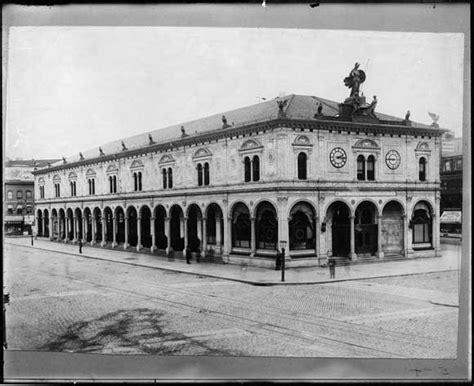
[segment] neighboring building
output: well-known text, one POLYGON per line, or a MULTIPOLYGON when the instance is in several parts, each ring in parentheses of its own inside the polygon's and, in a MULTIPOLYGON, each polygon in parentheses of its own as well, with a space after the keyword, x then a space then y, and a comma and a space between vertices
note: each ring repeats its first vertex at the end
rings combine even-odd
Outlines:
POLYGON ((442 157, 441 162, 441 169, 440 173, 441 185, 441 211, 448 210, 462 210, 462 178, 463 158, 462 154, 442 157))
POLYGON ((462 154, 462 147, 463 143, 462 141, 462 137, 456 137, 453 131, 448 131, 442 135, 442 144, 441 155, 442 157, 449 156, 458 155, 462 154))
POLYGON ((107 247, 143 249, 162 254, 174 251, 179 254, 187 247, 194 251, 210 251, 230 262, 263 265, 273 264, 277 249, 286 241, 285 256, 293 266, 315 265, 331 256, 343 259, 382 258, 389 255, 416 256, 434 256, 439 254, 440 166, 441 136, 445 130, 409 121, 409 113, 404 120, 374 112, 376 100, 368 104, 355 92, 342 104, 312 96, 292 95, 113 142, 34 172, 35 178, 36 215, 38 236, 74 242, 80 239, 107 247))
POLYGON ((23 234, 25 231, 31 234, 34 221, 34 178, 31 173, 36 165, 40 167, 46 166, 48 162, 53 163, 59 161, 56 159, 35 161, 33 160, 12 160, 6 159, 4 167, 4 230, 5 234, 23 234))

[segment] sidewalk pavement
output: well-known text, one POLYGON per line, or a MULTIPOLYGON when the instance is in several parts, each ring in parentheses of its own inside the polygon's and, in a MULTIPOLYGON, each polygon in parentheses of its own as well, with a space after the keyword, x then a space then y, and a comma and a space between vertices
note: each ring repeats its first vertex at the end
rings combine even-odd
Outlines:
POLYGON ((125 251, 120 251, 85 245, 80 255, 78 245, 68 244, 39 239, 34 241, 34 246, 31 246, 31 238, 4 238, 6 244, 20 245, 34 249, 45 250, 94 259, 105 260, 113 262, 211 277, 257 285, 290 285, 326 283, 373 278, 428 273, 460 269, 461 245, 442 244, 442 257, 417 258, 377 263, 350 265, 336 267, 336 276, 333 280, 329 278, 329 269, 320 267, 286 268, 285 273, 285 282, 281 282, 281 272, 273 269, 229 264, 199 263, 186 264, 185 260, 177 259, 171 262, 165 257, 144 253, 125 251))

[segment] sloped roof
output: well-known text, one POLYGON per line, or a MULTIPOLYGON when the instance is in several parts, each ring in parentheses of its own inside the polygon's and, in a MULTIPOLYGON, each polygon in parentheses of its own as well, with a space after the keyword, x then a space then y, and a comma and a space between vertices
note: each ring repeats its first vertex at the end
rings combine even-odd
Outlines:
MULTIPOLYGON (((190 136, 221 129, 223 124, 221 116, 225 115, 228 125, 235 126, 241 126, 253 123, 261 122, 277 118, 279 109, 276 102, 282 100, 288 100, 285 109, 286 117, 296 119, 312 119, 320 102, 323 104, 322 116, 334 118, 339 114, 338 103, 333 101, 314 96, 292 94, 284 97, 277 98, 256 104, 194 120, 133 136, 111 142, 100 146, 105 155, 120 153, 122 149, 122 140, 129 150, 145 147, 149 145, 149 133, 156 144, 181 139, 181 126, 184 126, 186 133, 190 136)), ((85 159, 95 158, 99 156, 99 147, 82 152, 85 159)), ((403 122, 403 119, 384 114, 376 111, 376 115, 382 120, 403 122)), ((77 154, 66 158, 68 162, 80 161, 79 150, 77 154)), ((413 128, 430 128, 430 126, 411 122, 413 128)), ((60 166, 63 161, 59 161, 52 166, 60 166)))

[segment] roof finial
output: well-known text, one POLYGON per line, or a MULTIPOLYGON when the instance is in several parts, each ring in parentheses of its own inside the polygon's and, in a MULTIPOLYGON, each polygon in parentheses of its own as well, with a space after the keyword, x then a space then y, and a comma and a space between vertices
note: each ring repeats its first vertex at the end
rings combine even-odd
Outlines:
POLYGON ((66 164, 67 162, 66 158, 64 157, 62 157, 63 163, 66 164))
POLYGON ((100 156, 105 156, 105 155, 101 147, 99 147, 100 156))
POLYGON ((125 141, 121 141, 122 149, 122 151, 124 151, 128 150, 124 142, 125 141))
POLYGON ((80 160, 84 160, 84 157, 82 153, 83 152, 79 152, 80 160))
POLYGON ((149 145, 152 145, 156 142, 154 142, 151 134, 148 135, 149 141, 149 145))
POLYGON ((181 133, 181 138, 187 137, 189 135, 187 134, 186 134, 184 126, 181 126, 181 131, 182 135, 181 133))
POLYGON ((438 128, 439 126, 437 122, 439 120, 440 116, 434 113, 428 112, 428 115, 431 117, 433 121, 431 125, 433 127, 438 128))
POLYGON ((226 116, 224 115, 222 115, 222 121, 223 123, 222 128, 226 128, 231 126, 229 125, 228 125, 226 116))
POLYGON ((284 111, 284 107, 285 107, 288 101, 286 98, 285 100, 281 100, 277 101, 278 107, 279 108, 278 115, 280 117, 285 117, 286 115, 284 111))

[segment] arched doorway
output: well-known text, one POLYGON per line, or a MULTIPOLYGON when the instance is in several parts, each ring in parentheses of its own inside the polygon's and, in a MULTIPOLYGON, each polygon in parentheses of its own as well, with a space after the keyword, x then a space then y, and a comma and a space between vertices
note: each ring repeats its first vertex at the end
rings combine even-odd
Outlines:
POLYGON ((256 248, 262 250, 276 250, 278 241, 278 222, 276 210, 269 202, 264 201, 257 206, 256 213, 256 222, 255 226, 256 236, 256 248))
POLYGON ((166 212, 165 208, 159 204, 155 209, 155 239, 156 246, 158 250, 166 250, 168 244, 168 240, 166 236, 165 224, 166 212))
POLYGON ((184 247, 184 217, 182 209, 177 205, 172 205, 170 212, 170 244, 171 248, 175 251, 183 251, 184 247))
POLYGON ((140 213, 140 219, 141 242, 142 246, 146 248, 150 248, 152 244, 152 241, 150 227, 151 212, 148 206, 144 205, 141 209, 140 213))
POLYGON ((115 214, 117 223, 117 227, 116 232, 117 232, 116 236, 116 240, 117 244, 126 242, 125 241, 125 214, 123 208, 119 206, 115 210, 115 214))
POLYGON ((374 255, 377 251, 377 234, 378 230, 377 217, 377 209, 373 203, 366 201, 358 205, 355 214, 355 222, 354 226, 355 238, 355 253, 359 255, 374 255))
POLYGON ((113 213, 110 207, 105 207, 104 210, 105 224, 104 222, 105 230, 105 242, 113 242, 113 213))
POLYGON ((244 203, 239 203, 234 206, 232 213, 232 228, 231 232, 232 236, 232 248, 243 248, 247 249, 250 254, 251 230, 250 213, 248 208, 244 203))
POLYGON ((135 208, 136 207, 131 206, 127 209, 128 225, 128 240, 129 246, 136 247, 138 239, 137 228, 137 212, 135 208))
POLYGON ((347 257, 350 252, 350 219, 349 221, 350 212, 349 208, 344 202, 337 201, 330 205, 327 211, 327 232, 330 232, 332 256, 347 257))
POLYGON ((410 223, 412 230, 413 249, 428 249, 433 248, 432 225, 432 209, 429 203, 424 201, 420 201, 414 206, 410 223))
POLYGON ((36 218, 37 224, 37 236, 42 237, 43 235, 43 218, 41 210, 38 210, 37 213, 37 220, 36 218))
POLYGON ((84 210, 85 230, 84 228, 86 242, 91 242, 92 238, 92 219, 91 212, 89 208, 85 208, 84 210))
POLYGON ((385 255, 398 255, 403 254, 404 244, 404 231, 403 216, 404 210, 400 203, 396 201, 389 201, 384 207, 382 213, 382 220, 381 224, 382 228, 382 249, 385 255))
POLYGON ((75 228, 73 212, 71 208, 68 208, 66 213, 67 217, 66 221, 67 221, 68 226, 66 227, 67 235, 67 240, 72 241, 74 238, 74 226, 75 228))
POLYGON ((189 206, 187 220, 188 245, 188 246, 192 252, 197 252, 201 246, 202 234, 202 214, 200 209, 198 205, 193 204, 189 206))
POLYGON ((95 223, 95 232, 94 239, 97 243, 102 241, 102 217, 100 208, 96 207, 93 212, 93 216, 95 223))
POLYGON ((305 251, 315 253, 316 246, 315 223, 314 219, 315 217, 315 213, 313 208, 309 203, 301 202, 294 205, 290 212, 289 229, 289 247, 290 251, 305 251))
POLYGON ((59 236, 59 224, 58 213, 56 209, 52 209, 51 213, 52 221, 52 229, 50 230, 51 232, 51 239, 57 239, 59 236))
POLYGON ((223 217, 221 208, 217 204, 213 203, 208 206, 206 213, 207 213, 206 218, 206 242, 208 247, 212 249, 216 252, 220 254, 221 253, 222 241, 224 239, 223 228, 223 217))
POLYGON ((80 209, 78 208, 75 209, 76 224, 77 228, 76 231, 78 241, 83 239, 83 228, 82 213, 80 209))
POLYGON ((65 239, 66 235, 65 222, 65 212, 63 208, 60 208, 58 212, 59 216, 58 223, 58 239, 61 240, 65 239))
POLYGON ((44 229, 43 236, 46 237, 50 237, 50 233, 49 216, 49 212, 46 208, 44 211, 44 229))

